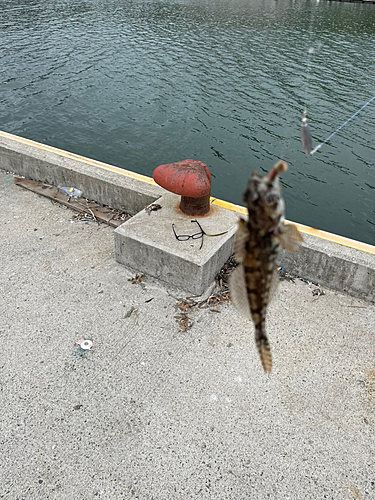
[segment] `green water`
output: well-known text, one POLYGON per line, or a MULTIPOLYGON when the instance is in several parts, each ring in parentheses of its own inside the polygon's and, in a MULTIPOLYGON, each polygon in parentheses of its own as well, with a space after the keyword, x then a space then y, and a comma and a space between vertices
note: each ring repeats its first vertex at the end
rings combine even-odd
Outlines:
POLYGON ((370 243, 375 245, 375 165, 374 126, 375 100, 312 157, 305 157, 299 142, 299 129, 302 111, 306 105, 314 145, 320 143, 375 94, 375 6, 349 3, 274 0, 96 1, 3 0, 0 5, 1 20, 0 35, 0 129, 148 175, 160 164, 191 158, 206 162, 213 175, 212 196, 239 204, 251 170, 267 171, 279 157, 288 162, 289 170, 282 179, 288 219, 370 243))

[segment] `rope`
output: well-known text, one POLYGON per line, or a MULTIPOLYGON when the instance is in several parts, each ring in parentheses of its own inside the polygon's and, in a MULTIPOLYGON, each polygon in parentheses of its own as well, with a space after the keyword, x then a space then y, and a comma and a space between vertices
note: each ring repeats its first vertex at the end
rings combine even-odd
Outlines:
POLYGON ((364 105, 357 111, 347 120, 340 126, 330 135, 325 140, 325 141, 319 144, 311 151, 310 155, 312 155, 319 149, 329 140, 340 130, 350 121, 358 114, 368 105, 375 99, 375 95, 364 105))

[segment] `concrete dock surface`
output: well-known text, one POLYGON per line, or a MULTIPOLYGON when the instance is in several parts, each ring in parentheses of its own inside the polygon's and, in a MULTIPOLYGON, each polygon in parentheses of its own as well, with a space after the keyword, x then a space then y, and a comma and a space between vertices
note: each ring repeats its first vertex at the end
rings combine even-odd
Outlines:
POLYGON ((314 296, 308 283, 281 281, 266 319, 272 351, 274 369, 269 377, 263 373, 255 346, 252 324, 239 315, 230 302, 207 308, 192 307, 181 312, 178 300, 185 298, 183 292, 166 288, 150 278, 132 283, 135 273, 114 261, 113 227, 71 220, 74 213, 13 184, 12 175, 0 170, 1 211, 0 216, 1 259, 0 388, 1 401, 0 466, 0 499, 123 499, 166 500, 198 499, 353 500, 375 499, 375 304, 325 289, 325 295, 314 296), (190 329, 181 330, 179 317, 184 311, 193 323, 190 329), (83 352, 77 343, 81 339, 91 339, 95 347, 83 352))

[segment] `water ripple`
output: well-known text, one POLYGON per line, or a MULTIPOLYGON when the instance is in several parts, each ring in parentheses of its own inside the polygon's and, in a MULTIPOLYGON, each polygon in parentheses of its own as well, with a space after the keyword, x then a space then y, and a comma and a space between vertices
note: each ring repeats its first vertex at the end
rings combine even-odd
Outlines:
POLYGON ((2 11, 0 90, 1 129, 149 175, 158 164, 190 157, 205 161, 214 174, 213 195, 241 204, 243 187, 252 169, 267 171, 278 156, 284 158, 291 167, 283 181, 288 217, 297 221, 375 244, 374 191, 375 180, 374 105, 368 107, 312 157, 307 158, 301 150, 298 134, 301 114, 306 105, 314 143, 320 143, 372 96, 375 71, 373 60, 375 13, 373 6, 347 3, 313 3, 309 1, 205 0, 103 0, 81 1, 2 0, 2 11))

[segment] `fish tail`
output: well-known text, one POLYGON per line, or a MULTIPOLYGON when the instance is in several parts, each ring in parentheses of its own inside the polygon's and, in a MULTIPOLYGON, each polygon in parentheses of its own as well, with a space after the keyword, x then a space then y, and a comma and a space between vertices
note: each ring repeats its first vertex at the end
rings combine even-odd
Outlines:
POLYGON ((267 338, 260 324, 258 327, 260 329, 255 333, 257 333, 256 338, 256 344, 263 368, 265 373, 270 374, 272 367, 272 359, 270 351, 270 346, 267 338))

